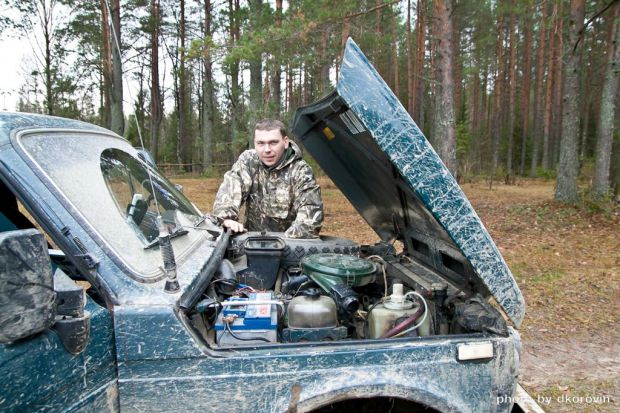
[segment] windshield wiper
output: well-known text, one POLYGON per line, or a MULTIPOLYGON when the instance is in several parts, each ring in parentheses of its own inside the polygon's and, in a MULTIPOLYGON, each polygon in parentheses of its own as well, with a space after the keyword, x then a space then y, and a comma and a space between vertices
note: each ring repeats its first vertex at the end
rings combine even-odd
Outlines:
MULTIPOLYGON (((190 232, 188 230, 184 229, 181 227, 177 227, 170 235, 170 239, 172 239, 181 236, 186 235, 190 232)), ((143 248, 146 250, 159 245, 159 236, 152 241, 143 248)))
POLYGON ((223 220, 210 214, 203 214, 195 224, 194 222, 194 227, 198 227, 206 221, 208 220, 211 224, 218 226, 221 226, 221 224, 223 220))
POLYGON ((209 214, 205 214, 201 216, 198 221, 194 223, 194 227, 198 227, 199 226, 203 223, 204 223, 207 218, 210 218, 210 216, 209 214))
POLYGON ((183 226, 183 228, 190 228, 200 230, 204 230, 214 237, 218 237, 222 231, 221 223, 218 218, 213 216, 209 214, 204 214, 191 226, 183 226), (201 225, 207 222, 210 224, 206 228, 202 228, 201 225))

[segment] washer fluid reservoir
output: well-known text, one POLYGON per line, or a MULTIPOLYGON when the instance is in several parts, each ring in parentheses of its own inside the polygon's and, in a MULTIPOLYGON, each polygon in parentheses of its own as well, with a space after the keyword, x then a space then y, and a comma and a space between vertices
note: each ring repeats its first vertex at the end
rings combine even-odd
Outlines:
MULTIPOLYGON (((396 282, 393 286, 393 293, 382 303, 375 306, 368 317, 368 337, 373 339, 382 337, 386 333, 395 326, 397 320, 402 318, 411 316, 418 312, 420 304, 407 300, 403 293, 403 285, 396 282)), ((428 314, 421 326, 417 329, 420 336, 428 336, 430 333, 430 326, 428 314)), ((423 312, 415 323, 418 323, 424 316, 423 312)))
POLYGON ((325 328, 330 328, 337 327, 337 314, 336 305, 334 301, 331 297, 320 295, 320 290, 313 288, 303 292, 304 295, 294 297, 289 304, 287 312, 289 328, 294 329, 325 328))

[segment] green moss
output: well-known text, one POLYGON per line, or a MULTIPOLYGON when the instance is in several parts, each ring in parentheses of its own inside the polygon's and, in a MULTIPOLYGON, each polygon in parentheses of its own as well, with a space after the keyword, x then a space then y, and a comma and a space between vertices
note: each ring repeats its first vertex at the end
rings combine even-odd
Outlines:
POLYGON ((531 280, 532 282, 540 284, 552 283, 563 278, 567 273, 562 269, 554 268, 556 269, 551 269, 543 270, 542 274, 532 277, 531 280))

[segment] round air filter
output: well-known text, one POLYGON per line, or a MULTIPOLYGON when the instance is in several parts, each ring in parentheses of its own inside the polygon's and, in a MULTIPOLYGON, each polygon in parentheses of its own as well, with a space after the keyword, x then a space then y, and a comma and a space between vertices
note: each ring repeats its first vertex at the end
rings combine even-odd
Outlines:
POLYGON ((302 259, 301 265, 305 273, 327 291, 335 284, 343 284, 350 287, 366 285, 374 281, 377 268, 374 262, 357 257, 348 255, 329 253, 322 253, 307 256, 302 259))

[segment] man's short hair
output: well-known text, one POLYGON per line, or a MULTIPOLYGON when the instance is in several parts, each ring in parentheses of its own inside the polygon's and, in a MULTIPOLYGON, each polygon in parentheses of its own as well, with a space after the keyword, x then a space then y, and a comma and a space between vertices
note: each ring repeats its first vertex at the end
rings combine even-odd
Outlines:
POLYGON ((287 136, 286 128, 283 122, 273 119, 264 119, 260 120, 256 123, 255 130, 266 131, 279 130, 282 137, 287 136))

